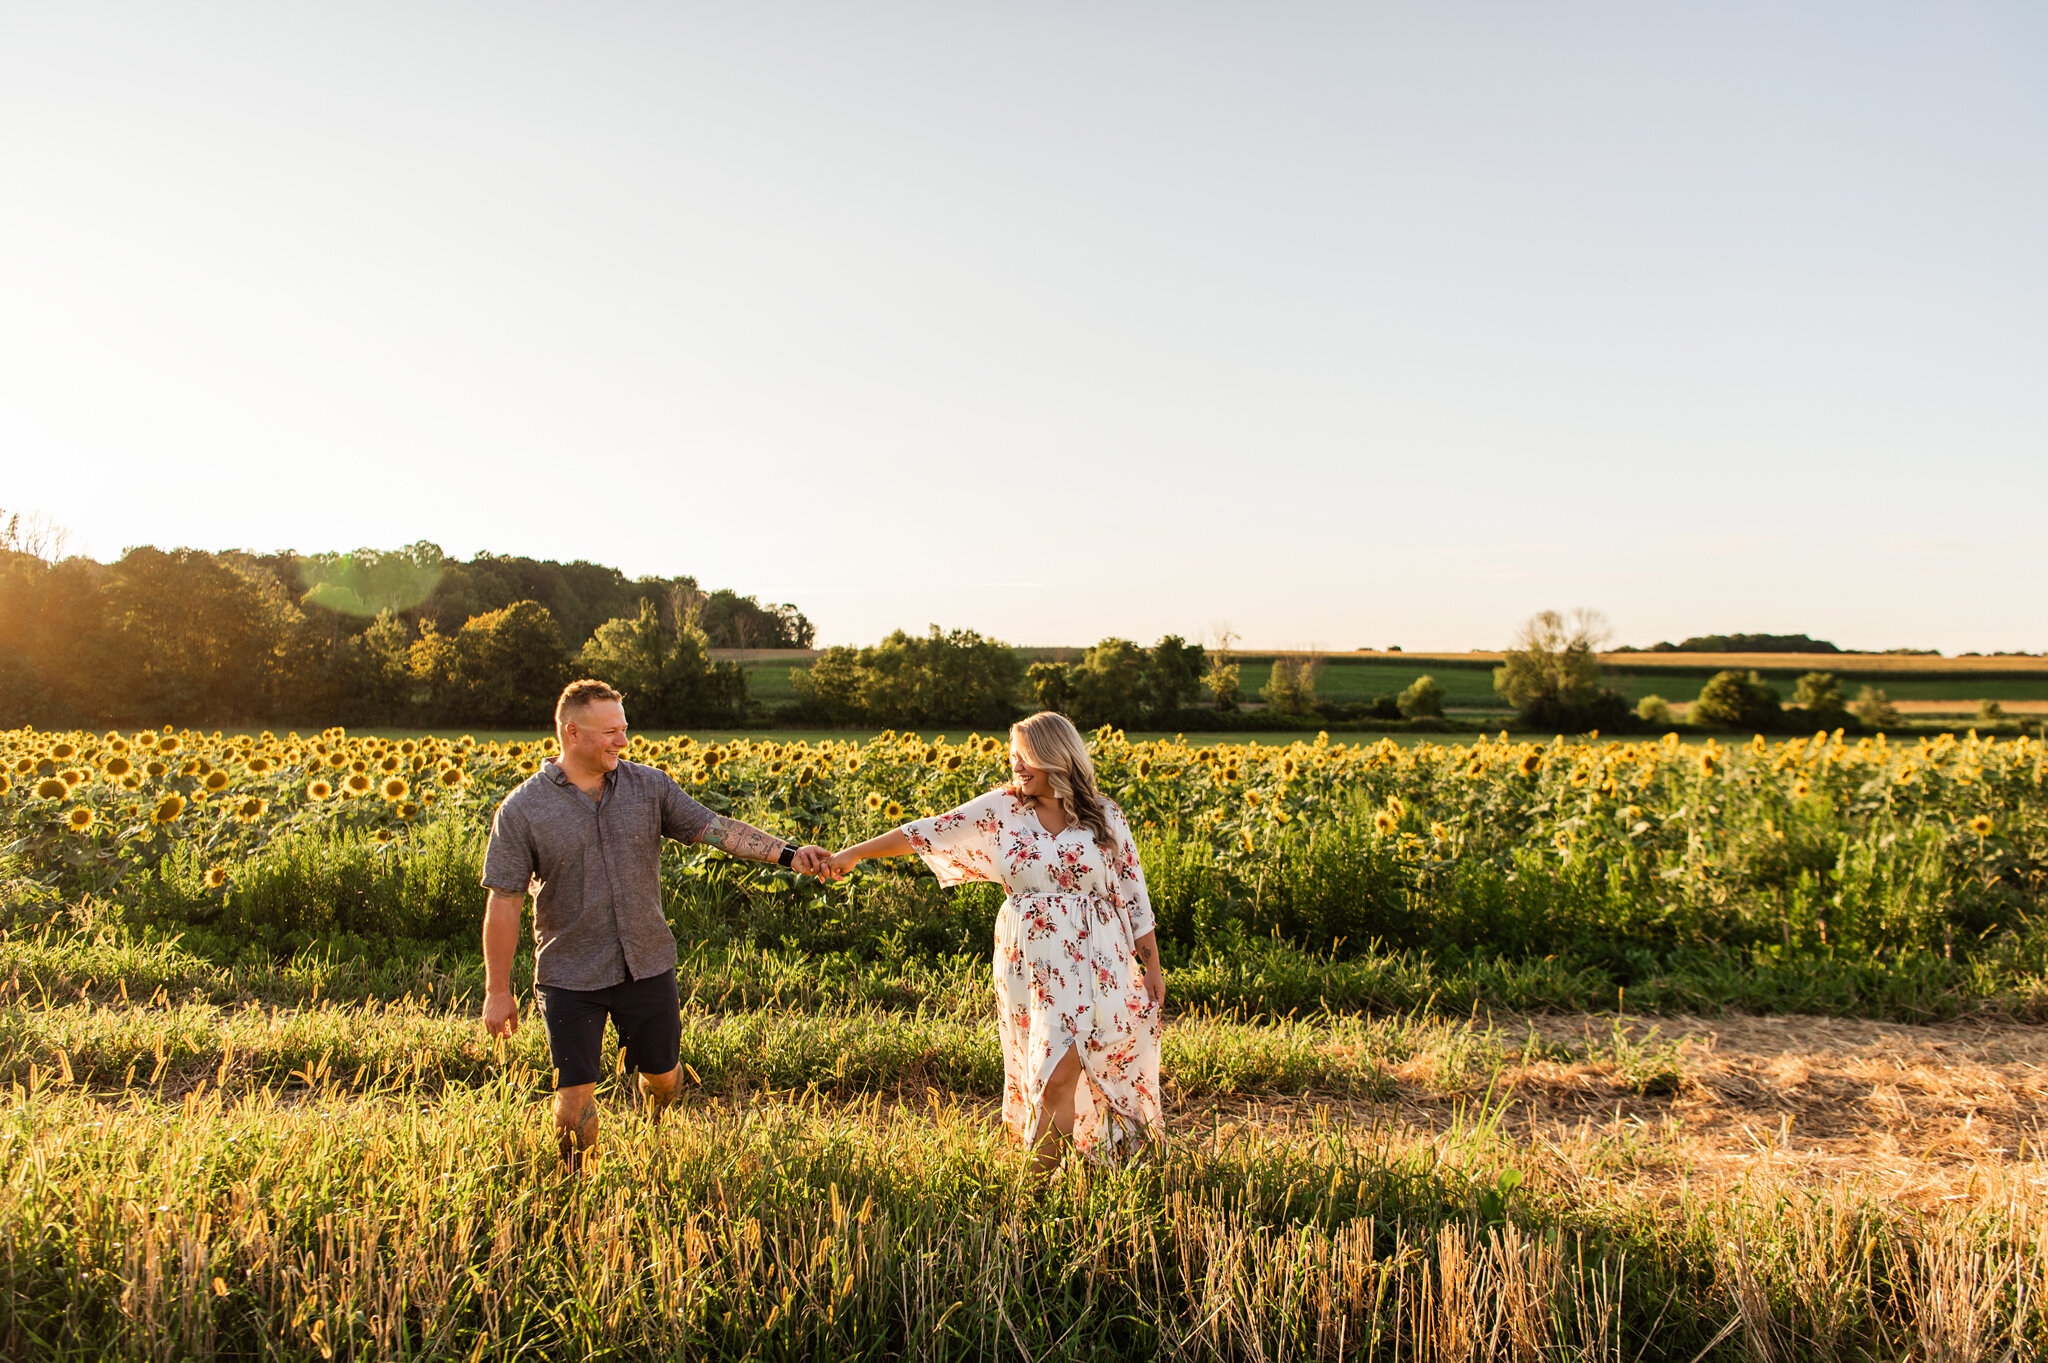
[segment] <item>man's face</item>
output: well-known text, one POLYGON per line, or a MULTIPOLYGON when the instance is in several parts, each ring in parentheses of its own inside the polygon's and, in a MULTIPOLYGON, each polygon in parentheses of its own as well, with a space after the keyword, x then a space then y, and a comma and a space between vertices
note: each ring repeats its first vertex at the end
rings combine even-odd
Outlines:
POLYGON ((581 762, 605 771, 613 770, 629 742, 628 727, 622 703, 617 701, 599 701, 571 710, 564 718, 560 734, 563 751, 581 762))

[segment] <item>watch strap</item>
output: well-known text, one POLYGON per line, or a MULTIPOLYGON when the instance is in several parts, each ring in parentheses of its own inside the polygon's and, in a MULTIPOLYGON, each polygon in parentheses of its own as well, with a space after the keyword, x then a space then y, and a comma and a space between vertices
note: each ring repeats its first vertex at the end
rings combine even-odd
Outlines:
POLYGON ((785 868, 792 867, 797 848, 795 844, 785 844, 778 858, 778 864, 785 868))

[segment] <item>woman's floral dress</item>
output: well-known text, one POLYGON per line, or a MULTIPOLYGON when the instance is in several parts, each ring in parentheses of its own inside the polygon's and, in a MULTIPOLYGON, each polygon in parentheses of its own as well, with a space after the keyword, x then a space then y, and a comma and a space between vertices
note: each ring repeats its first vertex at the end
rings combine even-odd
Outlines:
POLYGON ((995 927, 994 983, 1005 1066, 1004 1121, 1025 1142, 1035 1144, 1051 1121, 1042 1101, 1047 1078, 1070 1047, 1077 1050, 1086 1077, 1076 1086, 1074 1140, 1077 1151, 1099 1161, 1115 1157, 1143 1140, 1163 1135, 1160 1096, 1160 1016, 1144 987, 1132 944, 1155 927, 1134 841, 1122 812, 1106 801, 1113 847, 1108 855, 1079 824, 1049 834, 1026 799, 999 788, 952 811, 904 825, 903 832, 944 886, 980 880, 1000 882, 1008 892, 995 927))

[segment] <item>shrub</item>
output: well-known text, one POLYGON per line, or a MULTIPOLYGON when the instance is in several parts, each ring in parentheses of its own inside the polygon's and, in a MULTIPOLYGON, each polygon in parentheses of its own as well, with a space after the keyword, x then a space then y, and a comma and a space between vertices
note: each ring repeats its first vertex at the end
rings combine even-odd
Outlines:
POLYGON ((1236 710, 1240 685, 1240 669, 1238 664, 1224 662, 1220 658, 1212 660, 1209 671, 1202 677, 1202 685, 1210 694, 1218 711, 1236 710))
POLYGON ((1298 664, 1285 656, 1275 658, 1268 681, 1260 690, 1261 696, 1271 708, 1281 713, 1296 715, 1309 713, 1315 706, 1315 666, 1313 660, 1298 664))
POLYGON ((1635 713, 1638 719, 1651 726, 1669 726, 1675 722, 1675 716, 1669 703, 1662 697, 1652 694, 1641 697, 1636 706, 1635 713))
POLYGON ((1882 688, 1866 685, 1860 688, 1856 700, 1847 707, 1858 721, 1869 727, 1878 728, 1897 725, 1900 721, 1899 713, 1890 701, 1886 692, 1882 688))
POLYGON ((1983 722, 1990 723, 2001 722, 2006 718, 2006 714, 2001 704, 1993 699, 1984 699, 1979 701, 1978 710, 1978 719, 1983 722))
POLYGON ((1399 713, 1404 717, 1412 719, 1420 717, 1442 717, 1444 710, 1444 688, 1430 676, 1424 674, 1399 694, 1396 704, 1399 713))
POLYGON ((1729 669, 1717 673, 1708 682, 1692 705, 1688 718, 1695 724, 1732 728, 1766 729, 1776 727, 1782 716, 1782 706, 1776 692, 1766 684, 1758 673, 1729 669))

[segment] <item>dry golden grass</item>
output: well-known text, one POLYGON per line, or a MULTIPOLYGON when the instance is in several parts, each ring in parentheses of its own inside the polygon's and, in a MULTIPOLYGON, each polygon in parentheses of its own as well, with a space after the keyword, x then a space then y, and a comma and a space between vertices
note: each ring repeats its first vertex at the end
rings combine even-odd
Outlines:
POLYGON ((2022 1202, 2048 1211, 2048 1028, 2012 1022, 1958 1022, 1925 1026, 1823 1018, 1730 1016, 1711 1019, 1626 1019, 1618 1031, 1614 1017, 1496 1018, 1417 1052, 1390 1071, 1397 1094, 1388 1102, 1301 1099, 1189 1103, 1177 1121, 1185 1131, 1236 1122, 1260 1129, 1302 1121, 1316 1112, 1426 1140, 1468 1129, 1482 1109, 1564 1188, 1575 1184, 1604 1200, 1620 1195, 1667 1205, 1683 1196, 1725 1197, 1744 1186, 1853 1194, 1919 1212, 2022 1202), (1475 1036, 1507 1048, 1498 1065, 1473 1062, 1475 1036))

